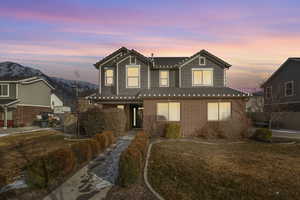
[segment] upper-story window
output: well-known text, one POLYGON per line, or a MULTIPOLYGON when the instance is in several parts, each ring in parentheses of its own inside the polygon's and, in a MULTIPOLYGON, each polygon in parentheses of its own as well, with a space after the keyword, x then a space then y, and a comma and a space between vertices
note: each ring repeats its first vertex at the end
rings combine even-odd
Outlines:
POLYGON ((285 88, 284 86, 285 90, 285 96, 293 96, 294 94, 294 82, 293 81, 289 81, 285 83, 285 88))
POLYGON ((106 69, 105 72, 105 86, 109 86, 113 85, 113 79, 114 71, 111 69, 106 69))
POLYGON ((127 65, 126 68, 126 87, 129 88, 140 88, 140 66, 138 65, 127 65))
POLYGON ((9 95, 9 84, 0 84, 0 97, 8 97, 9 95))
POLYGON ((160 70, 159 73, 159 86, 162 87, 169 87, 169 71, 167 70, 160 70))
POLYGON ((203 65, 201 66, 206 65, 206 58, 205 57, 201 57, 200 55, 199 60, 199 65, 203 65))
POLYGON ((272 96, 272 87, 270 86, 271 87, 266 87, 265 92, 266 98, 271 98, 272 96))
POLYGON ((195 68, 193 69, 192 70, 192 86, 212 86, 213 84, 213 69, 203 69, 195 68))

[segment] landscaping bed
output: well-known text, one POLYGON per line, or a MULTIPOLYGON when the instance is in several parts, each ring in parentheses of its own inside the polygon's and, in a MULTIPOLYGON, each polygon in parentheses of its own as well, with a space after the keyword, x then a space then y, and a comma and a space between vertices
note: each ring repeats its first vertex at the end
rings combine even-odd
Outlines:
POLYGON ((222 144, 212 145, 189 142, 168 141, 153 145, 149 166, 149 174, 148 179, 153 188, 166 199, 252 199, 297 199, 300 194, 300 146, 296 144, 292 145, 282 144, 271 144, 248 141, 248 142, 237 144, 222 144))
MULTIPOLYGON (((0 151, 1 155, 0 172, 0 188, 16 180, 26 182, 26 185, 30 187, 22 192, 23 193, 35 191, 36 194, 41 192, 41 195, 33 196, 36 198, 49 192, 56 187, 82 167, 102 152, 116 140, 112 131, 105 131, 96 135, 90 139, 70 140, 66 140, 61 132, 52 131, 28 133, 23 135, 14 135, 0 138, 0 151)), ((10 191, 7 193, 5 188, 6 195, 13 196, 19 195, 20 191, 10 191)))

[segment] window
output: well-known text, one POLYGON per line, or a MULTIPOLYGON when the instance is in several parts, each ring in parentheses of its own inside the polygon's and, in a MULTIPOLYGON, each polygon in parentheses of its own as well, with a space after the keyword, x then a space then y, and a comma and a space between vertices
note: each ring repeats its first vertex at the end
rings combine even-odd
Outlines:
POLYGON ((285 85, 285 96, 293 96, 294 94, 294 82, 292 81, 288 81, 290 82, 286 82, 285 85))
POLYGON ((196 68, 192 69, 192 86, 212 86, 213 84, 213 70, 211 69, 194 69, 196 68))
POLYGON ((199 65, 204 66, 202 65, 206 65, 206 61, 205 57, 199 57, 199 65))
POLYGON ((140 86, 140 67, 137 65, 129 65, 131 66, 126 66, 126 87, 129 88, 139 88, 140 86))
POLYGON ((126 106, 122 105, 117 105, 117 108, 120 109, 124 110, 124 107, 126 106))
POLYGON ((271 98, 272 94, 272 87, 266 87, 265 91, 266 97, 267 98, 271 98))
POLYGON ((180 121, 180 103, 176 102, 168 103, 157 103, 157 120, 166 121, 180 121))
POLYGON ((163 71, 159 71, 159 78, 160 76, 159 82, 159 86, 162 87, 169 87, 169 71, 165 70, 163 71))
POLYGON ((231 103, 229 102, 211 102, 213 103, 208 103, 208 121, 223 121, 229 119, 231 116, 231 103))
POLYGON ((0 96, 3 97, 8 97, 9 95, 9 85, 7 84, 0 84, 0 96))
POLYGON ((105 72, 105 86, 109 86, 113 85, 113 77, 114 71, 111 69, 106 69, 105 72))

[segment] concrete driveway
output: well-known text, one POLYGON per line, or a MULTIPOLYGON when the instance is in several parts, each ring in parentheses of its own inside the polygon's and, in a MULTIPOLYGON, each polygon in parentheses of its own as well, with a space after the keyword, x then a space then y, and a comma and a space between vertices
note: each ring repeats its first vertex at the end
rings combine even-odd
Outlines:
POLYGON ((286 138, 293 139, 299 139, 300 141, 300 131, 294 130, 287 130, 281 129, 283 130, 276 130, 274 129, 272 130, 273 136, 274 137, 286 138))

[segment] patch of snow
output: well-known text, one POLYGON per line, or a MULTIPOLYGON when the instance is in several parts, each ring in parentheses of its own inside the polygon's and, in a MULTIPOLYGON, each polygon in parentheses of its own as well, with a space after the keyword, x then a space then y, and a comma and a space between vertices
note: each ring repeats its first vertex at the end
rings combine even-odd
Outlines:
POLYGON ((22 180, 18 180, 13 183, 9 184, 5 186, 0 189, 0 193, 6 192, 10 190, 17 189, 25 188, 28 187, 28 186, 25 181, 26 180, 20 179, 22 180))
POLYGON ((7 136, 10 134, 0 134, 0 137, 7 136))

